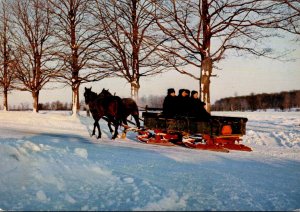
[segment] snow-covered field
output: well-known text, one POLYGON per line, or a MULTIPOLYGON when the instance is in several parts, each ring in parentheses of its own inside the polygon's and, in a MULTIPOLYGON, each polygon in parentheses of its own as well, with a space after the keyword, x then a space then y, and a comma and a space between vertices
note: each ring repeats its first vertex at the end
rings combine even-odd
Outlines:
POLYGON ((93 121, 82 113, 81 117, 71 117, 68 112, 47 112, 41 111, 39 115, 31 112, 0 112, 0 209, 5 210, 235 210, 249 210, 254 211, 277 210, 300 210, 300 112, 216 112, 212 115, 248 117, 247 133, 243 138, 243 143, 252 148, 253 152, 243 152, 233 151, 226 153, 196 150, 179 147, 167 147, 138 143, 133 132, 129 133, 127 139, 110 140, 111 136, 105 122, 101 121, 103 138, 98 140, 94 137, 90 137, 93 121))

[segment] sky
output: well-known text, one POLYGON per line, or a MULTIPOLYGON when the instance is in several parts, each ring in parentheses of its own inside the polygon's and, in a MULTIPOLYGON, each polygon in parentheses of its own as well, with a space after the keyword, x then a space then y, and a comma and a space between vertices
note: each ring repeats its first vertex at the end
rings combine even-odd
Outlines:
MULTIPOLYGON (((283 49, 293 49, 292 53, 282 61, 264 58, 256 58, 252 56, 233 57, 229 57, 217 64, 218 68, 212 72, 218 76, 211 78, 211 104, 221 98, 243 95, 266 93, 271 93, 285 91, 300 90, 300 44, 282 39, 272 43, 273 47, 278 50, 283 49)), ((176 92, 181 88, 193 90, 199 90, 199 86, 197 81, 187 76, 180 74, 174 70, 151 77, 145 78, 141 78, 140 84, 139 97, 151 95, 165 96, 168 88, 175 88, 176 92)), ((108 89, 113 93, 122 97, 130 97, 130 86, 125 79, 117 78, 109 78, 97 82, 82 84, 80 88, 80 99, 83 99, 84 86, 88 87, 92 86, 92 90, 99 93, 104 88, 108 89)), ((57 87, 54 89, 45 89, 40 92, 40 103, 52 102, 58 100, 64 102, 71 102, 71 88, 55 84, 50 84, 46 87, 57 87)), ((32 98, 30 92, 13 91, 9 96, 9 106, 16 105, 21 103, 32 104, 32 98)), ((187 67, 187 69, 191 69, 193 72, 197 71, 194 67, 187 67)), ((3 103, 3 98, 0 94, 0 102, 3 103)))

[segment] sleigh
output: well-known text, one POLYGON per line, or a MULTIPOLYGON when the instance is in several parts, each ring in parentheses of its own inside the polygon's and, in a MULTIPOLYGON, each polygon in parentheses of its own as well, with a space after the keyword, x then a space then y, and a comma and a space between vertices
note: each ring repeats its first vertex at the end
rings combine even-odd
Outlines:
POLYGON ((159 112, 146 112, 141 113, 144 120, 144 129, 139 131, 138 140, 145 143, 168 146, 172 146, 177 145, 194 149, 227 152, 231 150, 248 151, 252 151, 250 148, 242 144, 241 145, 242 137, 246 132, 246 124, 248 120, 247 118, 237 117, 212 116, 206 120, 202 120, 200 118, 185 116, 166 117, 159 112))

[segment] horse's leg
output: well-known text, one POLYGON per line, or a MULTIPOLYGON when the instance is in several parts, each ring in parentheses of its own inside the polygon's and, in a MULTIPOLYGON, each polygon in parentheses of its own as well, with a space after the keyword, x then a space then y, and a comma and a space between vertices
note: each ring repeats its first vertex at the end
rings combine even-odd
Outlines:
POLYGON ((122 122, 126 125, 128 125, 127 120, 127 116, 123 116, 122 118, 122 122))
POLYGON ((121 127, 122 125, 122 121, 124 124, 125 126, 126 124, 126 128, 124 125, 123 128, 124 128, 122 134, 121 138, 124 139, 126 138, 127 128, 128 124, 127 126, 127 119, 125 115, 125 119, 124 117, 121 119, 119 119, 119 123, 121 127))
POLYGON ((113 130, 111 126, 111 121, 108 121, 108 126, 111 133, 113 133, 113 130))
POLYGON ((89 106, 88 108, 90 111, 94 120, 94 125, 93 129, 92 134, 91 136, 95 135, 95 129, 97 125, 97 123, 99 120, 98 116, 96 114, 95 110, 91 110, 89 106))
POLYGON ((97 124, 98 121, 95 120, 93 129, 92 134, 92 136, 95 135, 95 131, 97 124))
POLYGON ((140 126, 139 117, 138 115, 131 115, 134 117, 136 124, 136 125, 139 130, 140 126))
POLYGON ((97 138, 99 138, 97 139, 101 138, 101 131, 99 123, 99 121, 97 121, 97 125, 98 133, 99 133, 97 138))
POLYGON ((114 136, 113 134, 112 139, 115 139, 117 137, 118 133, 119 120, 117 120, 115 119, 113 123, 114 123, 115 127, 114 136))
POLYGON ((102 137, 101 136, 101 133, 99 123, 100 118, 94 114, 92 113, 93 114, 94 122, 94 126, 92 134, 92 136, 96 134, 95 133, 96 127, 97 127, 99 133, 98 138, 102 137))
POLYGON ((99 123, 99 119, 96 119, 94 123, 94 128, 93 129, 92 136, 95 135, 95 132, 97 126, 98 132, 98 137, 96 138, 101 138, 101 132, 99 123))
MULTIPOLYGON (((112 135, 113 131, 114 132, 111 126, 112 122, 113 119, 114 121, 114 117, 113 117, 109 115, 106 116, 107 119, 106 120, 108 124, 109 129, 112 135)), ((113 123, 114 125, 114 122, 113 123)))

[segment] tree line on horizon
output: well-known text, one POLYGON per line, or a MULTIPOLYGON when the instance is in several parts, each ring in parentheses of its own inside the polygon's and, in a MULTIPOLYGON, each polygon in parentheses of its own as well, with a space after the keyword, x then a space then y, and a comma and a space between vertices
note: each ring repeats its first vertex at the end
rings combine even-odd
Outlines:
POLYGON ((291 91, 285 91, 278 93, 274 93, 266 94, 268 93, 256 94, 252 93, 252 94, 244 96, 229 97, 218 100, 212 105, 212 110, 217 111, 251 111, 271 109, 280 110, 289 110, 292 108, 300 108, 300 90, 295 90, 291 91))
MULTIPOLYGON (((65 110, 71 111, 72 109, 72 102, 64 102, 58 100, 51 102, 39 103, 38 108, 40 110, 46 110, 63 111, 67 111, 65 110)), ((139 99, 139 109, 142 110, 147 106, 159 108, 162 108, 163 101, 165 97, 165 96, 150 95, 148 96, 144 96, 140 98, 139 99)), ((9 110, 14 111, 21 111, 32 110, 32 106, 28 103, 21 103, 17 105, 9 105, 9 110)), ((83 99, 80 102, 80 110, 86 110, 86 105, 83 99)), ((0 110, 4 108, 0 105, 0 110)))
MULTIPOLYGON (((216 101, 212 106, 212 111, 251 111, 273 109, 275 110, 288 111, 292 108, 296 108, 300 111, 300 90, 295 90, 291 91, 286 91, 275 93, 267 93, 257 94, 251 93, 250 95, 230 97, 222 98, 216 101)), ((139 110, 144 110, 146 106, 154 108, 162 108, 163 103, 165 96, 151 95, 147 95, 149 96, 144 96, 139 99, 139 110)), ((39 110, 72 111, 72 102, 62 102, 58 100, 51 102, 39 103, 39 110)), ((11 106, 10 110, 22 111, 27 110, 32 110, 32 107, 27 103, 23 103, 11 106)), ((80 103, 80 110, 86 110, 86 106, 83 100, 80 103)), ((0 109, 2 109, 1 104, 0 109)))
POLYGON ((39 109, 39 92, 52 82, 58 82, 69 86, 72 91, 72 114, 77 114, 80 109, 79 89, 84 83, 97 82, 105 78, 120 77, 127 81, 130 85, 131 98, 139 100, 140 78, 156 75, 170 70, 174 70, 193 78, 199 86, 200 99, 206 103, 208 112, 210 109, 210 86, 213 70, 217 68, 217 63, 229 56, 238 56, 246 54, 277 58, 284 52, 276 53, 269 44, 268 39, 273 38, 286 39, 283 33, 299 36, 300 9, 297 1, 283 0, 224 0, 126 0, 121 1, 95 0, 0 0, 0 85, 3 97, 3 109, 8 111, 8 95, 11 90, 27 91, 32 94, 33 103, 32 108, 37 113, 39 109), (191 71, 188 65, 198 68, 195 74, 191 71))
MULTIPOLYGON (((47 110, 60 111, 64 111, 66 110, 71 111, 72 109, 72 103, 70 102, 62 102, 58 100, 56 101, 43 103, 39 103, 38 108, 39 112, 41 110, 47 110)), ((10 111, 23 111, 32 110, 32 106, 28 103, 21 103, 17 105, 10 105, 9 108, 10 111)), ((0 109, 2 109, 2 106, 0 106, 0 109)))

